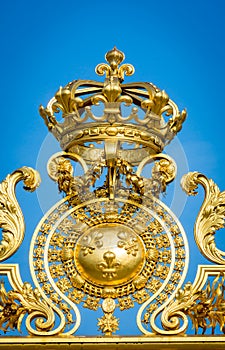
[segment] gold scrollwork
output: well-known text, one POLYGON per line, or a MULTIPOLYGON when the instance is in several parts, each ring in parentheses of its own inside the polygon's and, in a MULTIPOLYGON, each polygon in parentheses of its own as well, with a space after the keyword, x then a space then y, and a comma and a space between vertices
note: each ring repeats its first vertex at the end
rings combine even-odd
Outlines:
POLYGON ((21 332, 21 324, 24 317, 28 312, 28 316, 26 322, 27 329, 30 334, 39 334, 43 332, 43 331, 48 332, 52 327, 54 323, 54 314, 52 309, 48 307, 47 303, 45 301, 41 300, 41 296, 38 289, 32 289, 30 283, 25 282, 22 287, 20 291, 16 290, 12 290, 8 292, 6 292, 3 281, 0 284, 0 298, 1 302, 0 313, 0 328, 6 333, 9 327, 11 330, 16 329, 21 332), (37 318, 35 324, 36 330, 32 329, 31 322, 34 318, 37 318), (48 321, 44 321, 45 318, 48 321))
POLYGON ((23 283, 20 276, 19 266, 16 264, 2 264, 0 267, 0 273, 3 275, 7 275, 9 281, 13 288, 13 290, 6 292, 3 280, 0 283, 0 329, 4 331, 4 333, 8 331, 8 329, 21 331, 21 324, 25 316, 26 318, 26 328, 30 335, 48 335, 52 333, 51 329, 54 325, 55 321, 55 317, 53 309, 43 300, 39 291, 36 287, 33 289, 30 283, 23 283), (34 326, 31 325, 35 319, 34 326))
MULTIPOLYGON (((198 267, 195 281, 184 284, 188 267, 189 255, 186 235, 178 219, 159 198, 176 176, 176 164, 172 158, 162 153, 164 148, 181 129, 187 115, 186 110, 180 111, 164 90, 161 90, 151 83, 139 82, 123 84, 124 76, 134 74, 134 66, 122 63, 126 56, 115 48, 105 55, 107 63, 96 66, 96 74, 106 76, 104 82, 88 80, 75 80, 58 90, 46 107, 40 106, 40 113, 49 129, 60 143, 63 152, 57 153, 50 158, 47 167, 50 178, 58 183, 59 192, 64 192, 63 197, 40 221, 33 235, 30 247, 29 260, 31 276, 35 287, 30 283, 21 281, 19 266, 14 264, 0 264, 0 275, 7 275, 8 280, 0 281, 0 328, 4 333, 15 330, 23 332, 31 338, 37 336, 43 337, 56 335, 65 338, 75 334, 81 323, 80 308, 99 312, 100 306, 104 314, 97 318, 97 327, 103 335, 110 336, 119 330, 118 308, 121 312, 138 306, 136 324, 143 336, 171 336, 184 335, 192 321, 196 334, 202 329, 203 334, 210 331, 225 333, 225 252, 217 248, 215 241, 215 232, 225 226, 225 191, 221 192, 216 184, 200 173, 195 172, 185 175, 182 180, 183 189, 190 195, 195 195, 199 183, 204 187, 205 197, 195 224, 195 239, 200 252, 208 259, 218 265, 202 265, 198 267), (141 175, 145 165, 152 163, 151 175, 145 178, 141 175), (83 174, 78 177, 72 162, 78 162, 83 169, 83 174), (64 120, 59 122, 56 117, 59 113, 64 120), (8 288, 8 281, 12 288, 8 288)), ((24 189, 32 191, 39 185, 39 174, 32 169, 24 167, 9 175, 0 185, 0 227, 2 234, 0 245, 0 262, 11 257, 20 246, 24 236, 24 219, 15 195, 15 186, 20 180, 24 180, 24 189)))
POLYGON ((205 192, 205 198, 197 218, 195 224, 194 230, 195 240, 199 249, 204 256, 208 259, 215 263, 220 264, 225 264, 225 252, 217 248, 214 235, 215 235, 216 231, 224 227, 225 211, 225 191, 221 192, 217 186, 212 179, 208 179, 205 175, 197 172, 190 172, 182 178, 181 184, 184 191, 189 195, 197 195, 196 189, 200 183, 203 187, 205 192))
POLYGON ((218 324, 221 332, 225 333, 225 314, 224 310, 225 298, 224 294, 225 290, 224 281, 225 277, 224 273, 225 265, 218 266, 214 265, 199 265, 198 268, 195 281, 192 283, 188 282, 183 288, 178 290, 173 301, 165 309, 162 316, 162 323, 167 331, 167 334, 183 334, 187 329, 189 323, 187 318, 189 317, 197 334, 200 327, 202 330, 203 335, 207 329, 211 329, 213 335, 218 324), (209 277, 214 277, 211 283, 209 277), (181 321, 184 323, 180 326, 181 321), (179 333, 177 333, 177 329, 179 329, 179 333), (205 290, 203 289, 205 285, 206 284, 205 290))
POLYGON ((162 252, 158 254, 157 260, 164 262, 158 266, 155 271, 152 278, 147 286, 148 290, 153 292, 153 295, 142 304, 137 315, 137 324, 139 328, 145 335, 160 334, 160 335, 179 334, 183 330, 178 327, 180 321, 174 318, 172 319, 174 326, 169 331, 166 327, 167 325, 164 319, 164 311, 167 306, 173 299, 177 291, 181 287, 187 272, 188 264, 188 245, 185 233, 180 225, 176 220, 175 216, 171 213, 169 209, 164 207, 161 203, 157 209, 156 202, 154 208, 156 213, 161 216, 163 221, 158 219, 150 224, 153 236, 160 234, 157 238, 157 246, 167 248, 162 252), (161 313, 161 318, 162 328, 158 326, 156 320, 161 313), (166 225, 167 229, 170 234, 162 234, 162 227, 166 225), (171 244, 171 240, 173 242, 171 251, 169 251, 167 247, 171 244), (160 222, 161 226, 161 230, 158 226, 160 222), (146 328, 150 326, 151 330, 146 328))
POLYGON ((145 194, 152 194, 158 197, 159 194, 166 191, 166 186, 174 180, 176 176, 177 172, 177 167, 175 162, 170 156, 163 154, 159 154, 155 155, 151 155, 147 157, 142 160, 137 168, 136 175, 140 176, 145 166, 149 163, 156 161, 152 169, 152 179, 145 179, 145 194))
POLYGON ((24 189, 28 191, 33 191, 39 186, 40 182, 40 177, 38 172, 28 167, 23 167, 13 172, 12 174, 7 176, 5 180, 0 183, 0 227, 2 230, 2 239, 0 245, 0 262, 8 258, 16 252, 23 240, 24 236, 25 227, 24 226, 24 218, 21 210, 16 198, 15 193, 15 186, 19 181, 23 180, 24 184, 24 189))

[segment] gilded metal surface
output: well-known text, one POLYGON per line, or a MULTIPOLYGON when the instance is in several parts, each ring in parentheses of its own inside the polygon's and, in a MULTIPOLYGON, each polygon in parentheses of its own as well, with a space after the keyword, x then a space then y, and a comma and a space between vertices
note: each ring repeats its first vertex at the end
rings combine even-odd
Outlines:
MULTIPOLYGON (((119 310, 126 310, 133 306, 136 301, 139 305, 148 300, 147 306, 152 305, 154 311, 158 305, 167 303, 163 289, 169 286, 171 299, 185 275, 185 262, 188 258, 187 244, 180 226, 161 203, 145 197, 144 206, 126 198, 128 193, 124 190, 123 196, 115 199, 110 205, 109 199, 105 197, 91 200, 88 193, 89 200, 75 206, 70 208, 71 197, 67 197, 53 210, 37 229, 33 247, 31 247, 31 255, 33 259, 31 266, 34 281, 44 289, 53 303, 59 304, 62 299, 70 305, 83 303, 86 308, 97 310, 100 306, 100 301, 110 297, 118 300, 119 310), (98 216, 90 217, 90 213, 94 210, 98 212, 98 216), (169 223, 164 223, 158 215, 163 215, 169 223), (140 216, 135 216, 138 209, 140 216), (159 213, 155 215, 153 208, 159 213), (169 232, 169 226, 174 233, 169 232)), ((115 319, 107 315, 103 322, 108 322, 115 319)))
POLYGON ((15 187, 18 182, 22 180, 24 181, 24 189, 28 191, 33 191, 39 186, 40 180, 39 174, 31 168, 27 167, 23 167, 15 171, 10 175, 7 176, 5 180, 0 183, 0 227, 2 230, 2 238, 0 244, 0 261, 6 260, 8 258, 16 252, 23 240, 25 231, 23 214, 17 201, 15 194, 15 187))
MULTIPOLYGON (((44 120, 48 128, 60 142, 62 149, 70 151, 77 147, 81 150, 80 146, 85 146, 88 151, 86 151, 86 159, 91 162, 95 161, 97 153, 99 156, 99 143, 103 142, 112 138, 123 142, 128 142, 139 149, 145 147, 147 152, 156 154, 162 151, 165 145, 172 140, 175 135, 179 132, 186 117, 186 111, 179 112, 178 108, 174 102, 170 100, 167 94, 159 89, 154 85, 150 83, 138 83, 122 84, 125 75, 131 75, 135 72, 133 66, 129 64, 124 64, 120 66, 125 57, 123 53, 115 48, 105 55, 109 64, 101 64, 96 67, 97 74, 101 75, 106 74, 106 78, 104 83, 87 80, 75 80, 59 90, 56 94, 49 102, 46 108, 40 106, 40 113, 44 120), (99 105, 99 103, 105 107, 102 116, 96 116, 91 109, 92 105, 99 105), (61 112, 64 119, 62 123, 57 122, 56 114, 61 112), (127 111, 122 112, 121 107, 122 102, 127 106, 132 106, 132 108, 125 107, 127 111), (92 142, 91 147, 87 142, 92 142), (141 115, 144 110, 144 117, 141 115), (98 144, 92 144, 96 141, 98 144)), ((122 153, 127 153, 125 148, 122 153)))
POLYGON ((112 285, 110 286, 122 285, 131 280, 142 270, 145 262, 145 248, 143 242, 135 232, 130 228, 120 224, 107 224, 96 225, 86 230, 78 240, 75 248, 74 257, 76 267, 81 276, 97 285, 103 286, 112 285))
POLYGON ((139 336, 127 337, 72 337, 68 338, 56 337, 52 337, 47 339, 42 337, 18 337, 4 338, 0 345, 0 349, 16 349, 20 350, 24 349, 35 350, 77 350, 87 350, 91 349, 102 350, 117 350, 121 349, 128 350, 132 349, 133 350, 187 350, 191 348, 198 350, 224 350, 224 341, 223 337, 217 336, 212 337, 206 335, 204 336, 196 336, 192 337, 188 336, 184 337, 181 336, 177 337, 156 337, 158 336, 150 337, 139 336))
MULTIPOLYGON (((96 66, 96 74, 106 76, 104 82, 85 80, 74 81, 59 89, 46 108, 40 106, 40 113, 48 128, 59 141, 63 151, 53 155, 48 161, 47 168, 50 178, 57 183, 59 191, 63 193, 63 198, 50 209, 37 225, 30 244, 29 262, 32 281, 26 282, 22 281, 18 264, 0 264, 0 274, 5 278, 0 283, 0 328, 4 333, 16 330, 24 335, 20 339, 30 348, 31 344, 50 343, 59 348, 67 343, 85 348, 76 334, 82 321, 82 311, 96 313, 96 333, 108 337, 82 338, 87 347, 102 344, 103 349, 111 343, 119 348, 157 348, 156 344, 161 344, 159 348, 185 348, 194 343, 200 350, 202 338, 189 338, 182 335, 190 333, 190 324, 194 327, 196 333, 225 334, 225 263, 224 252, 217 248, 215 241, 215 231, 224 227, 225 209, 225 196, 213 181, 196 172, 185 175, 182 181, 183 189, 189 194, 194 194, 198 184, 204 185, 205 198, 195 224, 195 241, 202 255, 216 265, 199 265, 194 283, 185 281, 189 259, 189 253, 187 237, 178 219, 161 200, 169 185, 176 177, 177 167, 173 159, 162 152, 165 147, 181 129, 186 116, 186 111, 179 112, 178 108, 165 92, 150 83, 123 83, 124 76, 134 74, 134 67, 129 64, 121 64, 126 56, 115 48, 106 54, 107 63, 96 66), (129 338, 118 338, 124 314, 128 309, 136 320, 137 330, 144 336, 129 338), (142 177, 146 166, 150 168, 148 177, 142 177), (99 106, 99 114, 95 115, 91 106, 99 106), (78 176, 76 164, 81 166, 83 174, 78 176), (61 114, 64 122, 57 122, 57 116, 61 114)), ((25 189, 34 190, 40 182, 37 172, 25 167, 16 171, 0 184, 0 226, 2 233, 0 248, 0 262, 11 257, 21 245, 24 235, 24 219, 13 190, 18 181, 24 180, 25 189)), ((9 343, 18 347, 18 340, 9 336, 9 343)), ((0 336, 0 349, 6 339, 0 336)), ((216 342, 220 344, 221 338, 215 337, 216 342)), ((207 337, 207 342, 211 342, 213 338, 207 337)))
POLYGON ((224 327, 225 323, 224 302, 225 298, 224 291, 225 290, 224 283, 224 277, 225 266, 209 265, 199 265, 195 280, 193 284, 189 282, 183 287, 185 288, 179 290, 174 301, 173 300, 164 311, 163 316, 163 321, 168 328, 177 326, 177 322, 175 322, 174 316, 178 316, 179 318, 184 320, 183 326, 181 328, 181 334, 188 328, 188 321, 187 316, 189 316, 195 329, 196 335, 201 327, 203 335, 207 329, 211 330, 212 334, 215 334, 215 330, 217 325, 219 326, 221 332, 225 333, 224 327), (213 279, 209 280, 212 275, 213 279))
POLYGON ((26 316, 26 327, 30 334, 37 335, 47 335, 51 334, 51 329, 54 324, 55 318, 53 309, 48 306, 46 302, 42 300, 39 290, 37 288, 33 289, 30 283, 22 282, 18 265, 14 264, 1 264, 0 269, 1 275, 7 275, 13 290, 6 292, 3 281, 0 283, 0 328, 5 333, 9 331, 9 327, 12 330, 16 329, 21 332, 21 325, 24 317, 26 316), (36 319, 35 328, 32 324, 33 319, 36 319))
POLYGON ((182 186, 188 195, 196 195, 197 191, 196 190, 199 184, 201 184, 205 191, 205 198, 197 218, 194 229, 195 237, 196 242, 202 254, 208 259, 215 263, 220 264, 225 264, 225 252, 224 252, 217 248, 214 236, 216 231, 224 227, 225 223, 225 191, 222 193, 212 179, 208 179, 205 175, 197 172, 192 172, 184 176, 182 180, 182 186))

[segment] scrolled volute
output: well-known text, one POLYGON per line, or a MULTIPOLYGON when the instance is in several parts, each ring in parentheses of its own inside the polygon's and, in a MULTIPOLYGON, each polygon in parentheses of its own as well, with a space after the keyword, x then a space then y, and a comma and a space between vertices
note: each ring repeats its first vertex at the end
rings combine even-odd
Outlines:
POLYGON ((15 194, 15 186, 19 181, 23 180, 24 184, 24 189, 31 192, 35 190, 39 186, 40 180, 39 173, 31 168, 27 167, 22 167, 6 177, 6 179, 0 183, 0 227, 2 230, 2 239, 0 243, 0 262, 8 258, 13 255, 23 241, 25 228, 23 215, 20 207, 17 201, 15 194))
POLYGON ((197 172, 190 172, 183 177, 181 181, 181 185, 184 191, 189 195, 196 195, 198 186, 200 183, 203 187, 205 192, 205 197, 197 218, 194 229, 195 240, 199 249, 204 256, 209 260, 215 263, 220 264, 225 264, 225 252, 218 249, 216 245, 214 236, 217 230, 224 228, 225 212, 225 191, 220 192, 219 188, 212 179, 208 179, 205 175, 197 172))
POLYGON ((186 310, 195 304, 196 300, 198 299, 199 293, 193 290, 192 283, 188 282, 183 289, 179 289, 175 296, 175 300, 170 303, 168 307, 165 308, 162 314, 162 324, 165 330, 170 334, 183 334, 187 330, 188 324, 188 320, 184 310, 186 310))
POLYGON ((0 329, 6 332, 9 328, 12 330, 16 329, 21 333, 21 325, 24 318, 28 313, 26 320, 26 325, 27 329, 30 334, 44 334, 50 330, 51 330, 54 325, 55 318, 53 310, 47 304, 42 298, 37 288, 33 289, 30 283, 26 282, 17 290, 11 290, 8 292, 6 292, 3 281, 0 284, 0 299, 1 303, 0 314, 0 329), (36 319, 34 323, 35 325, 35 329, 31 326, 31 322, 36 319))

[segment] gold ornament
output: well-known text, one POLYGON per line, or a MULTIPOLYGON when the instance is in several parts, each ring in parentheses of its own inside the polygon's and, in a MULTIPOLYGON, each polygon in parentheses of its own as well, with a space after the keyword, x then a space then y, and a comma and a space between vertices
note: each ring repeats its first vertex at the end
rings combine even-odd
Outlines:
MULTIPOLYGON (((201 184, 205 191, 205 198, 195 223, 195 241, 202 255, 216 265, 198 265, 195 282, 184 283, 188 269, 189 257, 187 237, 178 219, 161 200, 169 185, 176 177, 176 162, 162 151, 181 129, 186 117, 186 110, 181 111, 165 92, 151 83, 123 83, 125 77, 134 74, 134 66, 123 62, 126 56, 115 47, 105 55, 107 62, 96 66, 96 73, 101 76, 105 75, 105 81, 75 80, 60 88, 46 107, 40 106, 40 113, 50 131, 60 143, 62 151, 52 155, 47 164, 48 173, 51 179, 57 183, 59 191, 63 193, 63 198, 51 208, 38 224, 30 244, 29 262, 32 281, 23 283, 18 264, 0 264, 0 274, 6 277, 11 285, 2 281, 0 285, 0 328, 3 332, 20 331, 32 342, 54 342, 67 341, 72 343, 77 341, 76 333, 83 319, 80 312, 84 307, 87 313, 96 311, 96 328, 112 342, 112 334, 119 331, 122 315, 133 308, 138 329, 144 337, 137 337, 150 344, 152 339, 160 344, 166 339, 176 339, 188 333, 188 327, 192 322, 196 335, 201 328, 203 334, 210 330, 212 334, 225 333, 225 309, 224 288, 225 253, 218 248, 214 239, 216 231, 224 226, 225 210, 225 192, 220 192, 216 184, 205 176, 196 172, 184 175, 181 186, 189 194, 196 194, 197 185, 201 184), (74 162, 81 166, 83 174, 77 175, 74 162), (146 165, 151 167, 148 178, 143 176, 146 165), (93 107, 101 111, 96 116, 93 107)), ((15 196, 15 186, 20 180, 24 181, 25 189, 32 191, 40 184, 39 175, 34 169, 24 167, 7 176, 0 186, 0 227, 3 231, 0 246, 0 262, 9 258, 19 249, 24 237, 24 218, 15 196)), ((191 338, 193 343, 197 343, 197 338, 191 338)))

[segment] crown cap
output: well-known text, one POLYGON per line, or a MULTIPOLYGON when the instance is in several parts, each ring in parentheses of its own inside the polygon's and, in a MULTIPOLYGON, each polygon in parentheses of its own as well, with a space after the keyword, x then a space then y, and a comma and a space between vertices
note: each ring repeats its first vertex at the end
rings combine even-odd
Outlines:
POLYGON ((40 113, 48 128, 60 143, 62 150, 79 153, 89 162, 93 162, 96 158, 101 156, 103 144, 110 139, 118 142, 120 151, 126 159, 125 154, 133 164, 141 160, 148 155, 160 153, 181 129, 186 116, 186 111, 179 111, 177 105, 171 100, 164 90, 161 90, 151 83, 142 82, 123 84, 124 76, 131 76, 134 72, 134 67, 129 64, 121 64, 126 57, 123 53, 115 47, 106 53, 105 57, 108 63, 102 63, 96 66, 96 74, 101 75, 106 75, 105 82, 100 82, 89 80, 76 80, 69 83, 64 87, 60 87, 53 98, 48 103, 46 108, 40 105, 40 113), (104 110, 101 116, 96 116, 92 106, 98 106, 100 111, 104 110), (57 115, 61 113, 64 122, 57 121, 57 115), (124 145, 128 143, 130 147, 124 145))

